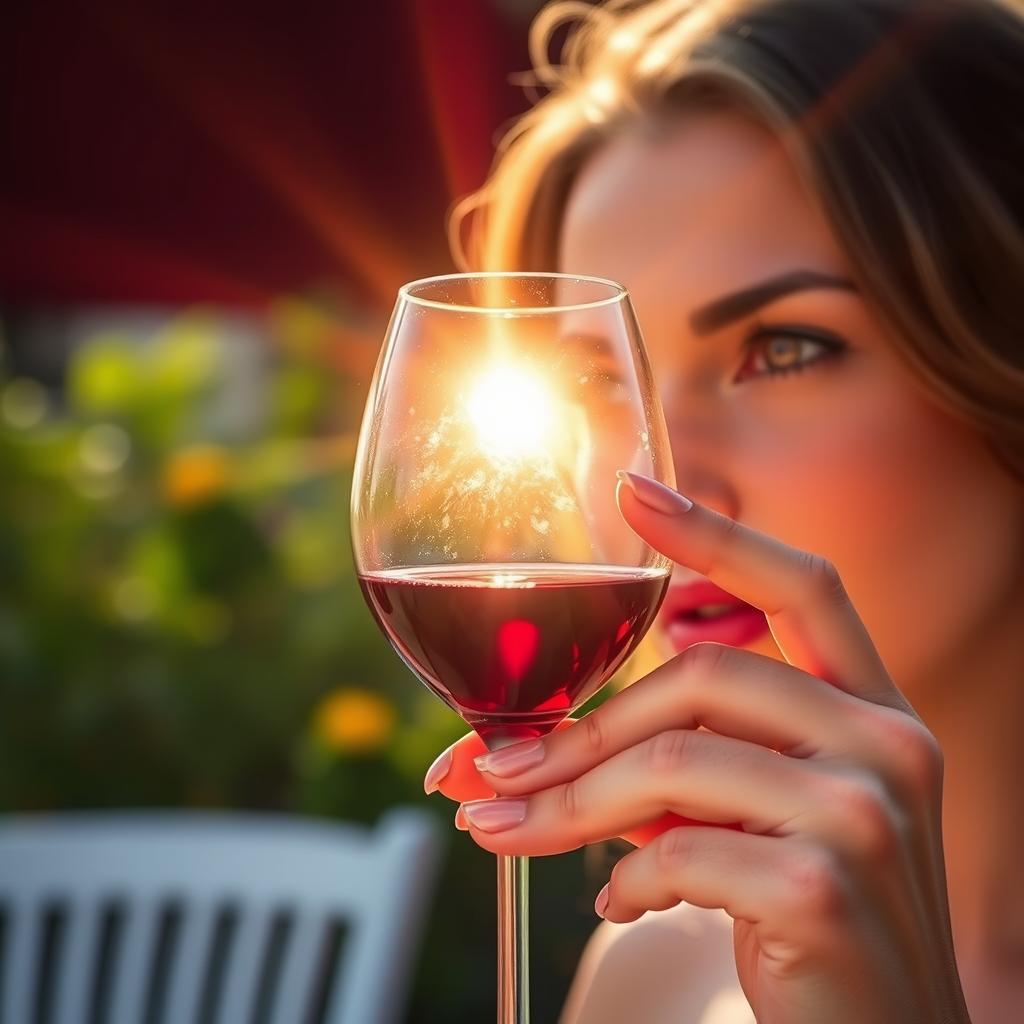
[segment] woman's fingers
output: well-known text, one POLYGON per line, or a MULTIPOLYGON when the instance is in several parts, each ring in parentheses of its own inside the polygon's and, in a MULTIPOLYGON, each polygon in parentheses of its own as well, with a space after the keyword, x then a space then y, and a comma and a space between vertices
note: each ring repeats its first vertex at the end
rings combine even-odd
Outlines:
POLYGON ((822 750, 832 756, 853 755, 869 757, 876 742, 867 716, 880 710, 816 678, 767 656, 716 644, 697 644, 624 690, 570 727, 535 743, 514 745, 477 758, 476 764, 495 791, 508 795, 535 791, 575 778, 603 761, 667 729, 692 729, 702 726, 719 733, 799 756, 811 756, 822 750))
POLYGON ((812 831, 816 827, 807 812, 821 802, 818 772, 805 763, 753 744, 701 730, 666 731, 609 759, 579 777, 525 797, 475 801, 463 804, 463 813, 475 840, 491 852, 524 855, 543 855, 564 852, 589 843, 629 833, 660 818, 665 810, 707 823, 740 823, 747 832, 787 834, 793 821, 812 831))
MULTIPOLYGON (((495 791, 489 780, 481 776, 474 762, 476 758, 487 753, 487 748, 477 733, 470 732, 451 745, 437 757, 426 773, 424 780, 424 790, 428 794, 438 791, 451 799, 461 802, 491 797, 495 791)), ((567 729, 574 723, 574 719, 566 719, 553 730, 555 734, 567 729)), ((523 747, 527 743, 519 743, 514 747, 523 747)))
POLYGON ((791 664, 872 702, 905 710, 909 707, 890 678, 834 567, 826 559, 788 546, 777 540, 696 503, 687 509, 685 499, 675 491, 647 477, 621 471, 617 494, 620 511, 634 532, 676 562, 701 573, 738 598, 765 612, 777 645, 791 664))
POLYGON ((628 854, 616 864, 608 884, 595 901, 595 910, 612 922, 632 922, 648 910, 667 909, 683 901, 700 907, 724 909, 732 918, 758 924, 771 934, 771 922, 786 922, 791 939, 802 924, 811 929, 819 912, 836 913, 842 900, 841 882, 827 853, 809 844, 709 827, 688 827, 669 830, 644 847, 628 854))
POLYGON ((577 722, 567 720, 550 736, 487 752, 475 734, 463 738, 439 758, 428 777, 427 789, 438 788, 448 797, 464 802, 497 794, 512 796, 539 791, 575 779, 604 761, 667 730, 702 728, 800 758, 854 764, 875 770, 895 788, 927 793, 942 765, 935 743, 917 718, 861 700, 795 668, 759 654, 716 644, 697 644, 632 685, 577 722))
POLYGON ((462 801, 486 798, 495 792, 486 783, 474 766, 474 758, 486 753, 486 747, 477 733, 470 732, 444 750, 429 767, 424 778, 424 790, 428 795, 439 790, 451 799, 462 801))

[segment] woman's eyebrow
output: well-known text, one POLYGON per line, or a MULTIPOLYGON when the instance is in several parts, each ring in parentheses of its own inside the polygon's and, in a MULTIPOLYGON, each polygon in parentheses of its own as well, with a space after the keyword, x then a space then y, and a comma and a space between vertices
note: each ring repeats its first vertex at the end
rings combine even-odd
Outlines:
POLYGON ((760 307, 785 295, 799 291, 824 288, 857 291, 856 286, 848 279, 809 270, 798 270, 783 274, 715 300, 695 310, 689 318, 692 331, 697 335, 706 335, 733 321, 750 314, 760 307))

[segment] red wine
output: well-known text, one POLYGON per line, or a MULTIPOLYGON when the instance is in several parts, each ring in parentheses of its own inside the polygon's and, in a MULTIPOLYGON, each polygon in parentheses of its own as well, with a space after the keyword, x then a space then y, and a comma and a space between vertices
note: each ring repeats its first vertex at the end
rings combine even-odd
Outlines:
POLYGON ((664 597, 669 578, 667 570, 595 565, 510 563, 413 567, 360 575, 364 595, 383 631, 415 674, 469 723, 491 746, 545 734, 599 689, 630 654, 650 625, 664 597))

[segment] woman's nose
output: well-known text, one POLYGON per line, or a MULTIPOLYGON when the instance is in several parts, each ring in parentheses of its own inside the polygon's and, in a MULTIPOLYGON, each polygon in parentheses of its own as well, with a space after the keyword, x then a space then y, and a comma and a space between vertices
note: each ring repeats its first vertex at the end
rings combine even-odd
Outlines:
POLYGON ((690 460, 674 457, 677 490, 691 499, 732 519, 740 519, 739 504, 735 489, 723 478, 722 474, 710 471, 690 460))
POLYGON ((737 483, 732 477, 732 465, 725 425, 706 411, 699 413, 691 409, 680 414, 666 416, 670 443, 678 490, 695 501, 736 520, 740 516, 737 483))

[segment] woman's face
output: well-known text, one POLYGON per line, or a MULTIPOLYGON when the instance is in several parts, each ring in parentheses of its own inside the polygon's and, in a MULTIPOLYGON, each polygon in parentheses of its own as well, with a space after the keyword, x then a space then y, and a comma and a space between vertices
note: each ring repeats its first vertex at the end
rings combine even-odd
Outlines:
MULTIPOLYGON (((773 136, 739 114, 695 111, 658 139, 623 133, 590 158, 573 187, 563 226, 559 270, 609 277, 626 285, 633 299, 664 404, 680 491, 726 514, 834 563, 894 679, 918 698, 922 679, 932 688, 963 666, 996 622, 1021 613, 1024 566, 1024 490, 994 460, 978 434, 934 406, 899 360, 891 337, 856 288, 836 239, 773 136)), ((766 630, 742 646, 780 657, 766 630)), ((672 629, 671 597, 659 619, 662 639, 671 647, 672 629)), ((673 587, 700 579, 689 570, 677 569, 673 587)))

